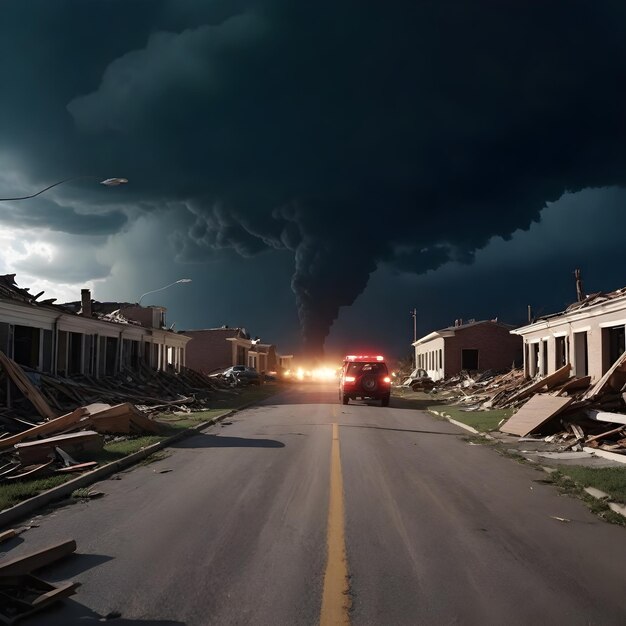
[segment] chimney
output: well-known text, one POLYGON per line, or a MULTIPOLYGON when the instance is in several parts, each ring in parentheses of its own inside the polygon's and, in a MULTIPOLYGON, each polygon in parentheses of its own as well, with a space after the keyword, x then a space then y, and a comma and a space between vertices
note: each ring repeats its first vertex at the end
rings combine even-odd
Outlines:
POLYGON ((88 317, 92 317, 92 310, 91 293, 89 289, 81 289, 81 300, 82 316, 88 317))

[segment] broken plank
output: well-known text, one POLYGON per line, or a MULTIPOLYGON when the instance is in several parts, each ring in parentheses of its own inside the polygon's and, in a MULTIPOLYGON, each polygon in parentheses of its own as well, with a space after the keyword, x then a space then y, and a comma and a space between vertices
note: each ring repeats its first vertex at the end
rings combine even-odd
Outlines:
POLYGON ((554 373, 540 379, 516 393, 507 399, 507 403, 513 403, 530 395, 544 387, 550 388, 567 381, 571 367, 570 363, 566 365, 554 372, 554 373))
POLYGON ((0 578, 0 592, 4 599, 0 607, 0 623, 9 625, 16 623, 43 610, 54 603, 73 594, 80 583, 66 582, 52 584, 31 575, 9 576, 0 578))
POLYGON ((81 432, 66 434, 26 443, 19 443, 14 446, 23 464, 39 463, 56 456, 55 448, 58 446, 73 457, 86 456, 91 456, 101 450, 103 446, 103 437, 96 432, 92 431, 81 431, 81 432))
POLYGON ((76 424, 86 415, 85 409, 81 407, 67 414, 54 419, 12 436, 0 440, 0 449, 12 446, 25 440, 34 438, 43 435, 61 431, 71 425, 76 424))
POLYGON ((585 376, 580 378, 573 378, 565 383, 554 395, 560 396, 567 392, 578 390, 586 389, 589 385, 591 380, 591 376, 585 376))
POLYGON ((585 441, 587 445, 592 442, 602 439, 614 434, 618 433, 623 430, 624 430, 624 426, 620 426, 618 427, 594 436, 590 437, 585 441))
POLYGON ((99 464, 94 461, 89 462, 81 463, 74 465, 57 469, 55 473, 63 474, 76 472, 83 471, 93 468, 99 464))
POLYGON ((20 467, 23 471, 18 474, 12 474, 8 476, 5 476, 5 480, 10 481, 15 481, 25 479, 31 479, 46 475, 48 475, 51 469, 51 466, 54 461, 51 459, 45 462, 24 467, 20 467))
POLYGON ((524 437, 537 430, 544 424, 564 409, 572 402, 572 398, 557 397, 547 394, 537 394, 531 398, 506 422, 500 428, 501 432, 517 435, 524 437))
POLYGON ((5 355, 4 352, 0 351, 0 363, 6 373, 12 380, 25 397, 30 401, 37 410, 41 416, 51 419, 55 418, 56 414, 50 406, 39 389, 34 386, 20 366, 14 361, 5 355))
POLYGON ((615 390, 619 391, 619 383, 616 378, 620 380, 624 377, 615 375, 619 373, 626 374, 626 352, 624 352, 621 357, 617 359, 605 374, 599 379, 597 383, 584 394, 583 399, 594 399, 606 390, 612 390, 612 382, 618 383, 615 390))
POLYGON ((13 559, 0 561, 0 578, 6 576, 26 575, 36 570, 51 564, 75 552, 77 543, 73 540, 67 540, 13 559))

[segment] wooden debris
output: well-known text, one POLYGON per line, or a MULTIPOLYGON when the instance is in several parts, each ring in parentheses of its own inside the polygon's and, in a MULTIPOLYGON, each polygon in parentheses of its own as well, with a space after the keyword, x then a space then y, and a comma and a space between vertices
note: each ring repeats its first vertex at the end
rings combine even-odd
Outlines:
POLYGON ((544 423, 559 413, 572 402, 571 398, 556 397, 548 394, 537 394, 528 400, 519 411, 515 414, 500 427, 500 431, 521 436, 526 436, 533 432, 537 431, 544 423))
POLYGON ((14 529, 10 529, 0 533, 0 543, 1 543, 16 536, 17 536, 18 532, 14 529))
POLYGON ((86 409, 81 407, 67 414, 51 420, 15 435, 0 440, 0 449, 10 447, 17 443, 27 439, 31 439, 45 434, 54 433, 58 433, 67 428, 78 423, 88 413, 86 409))
POLYGON ((46 608, 59 600, 73 595, 80 583, 67 582, 52 584, 31 575, 22 576, 9 576, 0 578, 0 623, 11 625, 46 608))
POLYGON ((94 430, 101 433, 111 433, 115 434, 124 433, 141 433, 145 432, 156 433, 161 432, 158 424, 143 414, 130 403, 123 403, 91 414, 87 421, 94 430))
POLYGON ((508 403, 512 403, 525 398, 540 390, 544 387, 549 389, 559 384, 567 381, 571 368, 571 364, 567 364, 553 373, 534 382, 521 390, 508 399, 508 403))
POLYGON ((610 390, 620 391, 623 386, 626 382, 626 352, 624 352, 620 358, 614 363, 599 381, 584 394, 583 398, 589 400, 596 399, 603 391, 610 390))
POLYGON ((93 431, 82 431, 80 432, 56 436, 32 442, 15 444, 15 448, 22 463, 26 464, 39 463, 55 457, 55 447, 62 447, 64 451, 76 458, 84 457, 100 451, 103 446, 103 439, 101 435, 93 431))
POLYGON ((50 419, 56 418, 56 414, 45 399, 43 395, 31 382, 26 375, 21 367, 14 361, 5 355, 4 352, 0 351, 0 363, 6 373, 25 396, 33 405, 37 410, 41 416, 50 419))
POLYGON ((76 464, 61 468, 56 469, 54 473, 59 473, 61 474, 77 472, 95 468, 99 464, 93 460, 92 462, 88 462, 76 464))
POLYGON ((591 376, 585 376, 580 378, 573 378, 567 381, 554 395, 558 396, 563 395, 567 392, 569 392, 586 389, 590 386, 591 376))
POLYGON ((74 539, 64 541, 19 557, 0 561, 0 577, 26 575, 41 568, 51 564, 75 552, 76 548, 76 543, 74 539))
POLYGON ((590 437, 586 440, 586 445, 587 445, 598 440, 604 439, 612 435, 620 433, 625 430, 623 425, 618 427, 610 430, 597 435, 590 437))
POLYGON ((42 463, 40 463, 19 468, 21 471, 17 474, 13 473, 9 476, 5 476, 5 480, 9 481, 13 481, 38 478, 49 474, 51 470, 51 466, 55 460, 51 459, 42 463))

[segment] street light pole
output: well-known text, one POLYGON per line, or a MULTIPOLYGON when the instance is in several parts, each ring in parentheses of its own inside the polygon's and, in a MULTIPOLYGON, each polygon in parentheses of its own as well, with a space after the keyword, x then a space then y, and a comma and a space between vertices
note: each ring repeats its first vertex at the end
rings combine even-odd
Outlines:
POLYGON ((168 288, 176 284, 181 283, 187 283, 192 282, 192 280, 187 278, 183 278, 185 279, 180 279, 163 287, 145 293, 140 297, 138 302, 137 305, 141 305, 141 300, 146 296, 152 293, 158 292, 168 288))
POLYGON ((413 342, 417 342, 417 335, 416 331, 417 331, 416 321, 416 317, 417 311, 415 307, 414 309, 410 311, 410 313, 413 319, 413 342))
MULTIPOLYGON (((73 180, 86 179, 95 179, 100 178, 95 176, 76 176, 61 180, 33 194, 25 196, 8 198, 0 198, 0 201, 16 201, 34 198, 55 187, 73 180)), ((124 178, 108 178, 100 181, 100 184, 106 186, 117 186, 128 183, 128 179, 124 178)))

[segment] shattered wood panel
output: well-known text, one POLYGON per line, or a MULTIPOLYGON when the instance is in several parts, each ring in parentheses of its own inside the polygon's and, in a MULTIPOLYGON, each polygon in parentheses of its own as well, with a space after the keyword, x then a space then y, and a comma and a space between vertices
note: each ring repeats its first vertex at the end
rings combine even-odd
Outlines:
POLYGON ((50 456, 55 454, 55 447, 62 448, 65 452, 78 459, 85 457, 91 457, 102 449, 103 445, 103 438, 97 433, 93 431, 81 431, 81 432, 57 436, 27 443, 19 443, 14 446, 22 463, 27 464, 42 463, 47 460, 50 456))
POLYGON ((601 394, 606 391, 618 391, 622 390, 618 386, 619 382, 617 379, 623 379, 626 372, 626 352, 624 352, 620 358, 616 361, 596 384, 587 391, 583 397, 585 399, 595 399, 601 394))
POLYGON ((5 355, 4 352, 0 351, 0 363, 6 373, 13 381, 18 388, 37 410, 41 416, 50 419, 57 417, 56 412, 52 409, 43 395, 31 382, 22 369, 17 363, 5 355))
POLYGON ((591 380, 591 376, 585 376, 580 378, 573 378, 565 383, 554 395, 562 395, 567 392, 578 390, 586 389, 590 384, 591 380))
POLYGON ((519 410, 519 411, 500 427, 500 431, 510 434, 522 436, 526 436, 535 431, 565 408, 572 402, 572 398, 557 397, 547 394, 537 394, 525 403, 519 410))
POLYGON ((510 397, 507 401, 512 403, 522 399, 545 387, 549 389, 568 380, 571 367, 570 363, 566 365, 549 375, 542 378, 521 390, 517 393, 510 397))
POLYGON ((0 440, 0 449, 12 446, 26 439, 34 438, 41 435, 58 432, 71 426, 78 423, 86 413, 85 409, 79 408, 72 412, 34 427, 21 433, 0 440))

